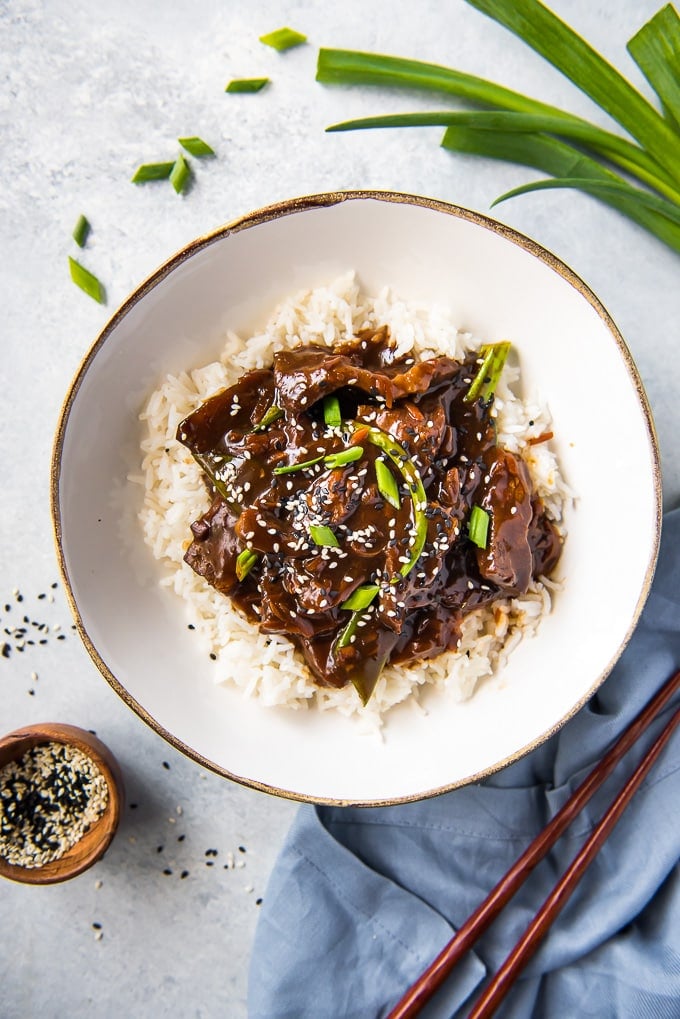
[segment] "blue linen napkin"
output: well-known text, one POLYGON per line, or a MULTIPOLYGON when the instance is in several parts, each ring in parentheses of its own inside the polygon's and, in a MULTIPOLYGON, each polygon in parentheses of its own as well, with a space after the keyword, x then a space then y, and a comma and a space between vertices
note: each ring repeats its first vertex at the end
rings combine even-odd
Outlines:
MULTIPOLYGON (((384 1017, 567 798, 651 696, 680 665, 680 509, 665 516, 658 568, 648 601, 630 644, 597 695, 557 734, 526 757, 487 780, 427 801, 379 809, 302 806, 285 842, 267 888, 252 955, 249 982, 250 1019, 365 1019, 384 1017)), ((680 1014, 680 732, 676 731, 540 948, 496 1014, 503 1019, 570 1017, 677 1019, 680 1014)), ((446 1019, 465 1015, 487 975, 493 974, 671 713, 670 706, 626 758, 421 1014, 426 1019, 446 1019)))

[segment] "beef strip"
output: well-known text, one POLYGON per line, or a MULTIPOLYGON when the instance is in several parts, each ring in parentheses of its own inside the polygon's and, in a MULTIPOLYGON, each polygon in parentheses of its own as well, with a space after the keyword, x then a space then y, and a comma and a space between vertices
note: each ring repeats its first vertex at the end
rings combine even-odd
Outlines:
POLYGON ((332 350, 314 344, 276 353, 272 369, 246 372, 237 384, 210 399, 178 426, 178 437, 203 465, 214 499, 208 512, 192 525, 193 540, 185 557, 191 567, 231 600, 266 633, 285 634, 299 647, 318 685, 341 687, 352 681, 366 701, 386 661, 415 663, 458 646, 462 621, 470 611, 504 597, 524 593, 534 578, 551 573, 561 553, 561 538, 532 489, 528 468, 521 458, 498 447, 490 400, 466 398, 479 364, 474 354, 459 362, 443 356, 421 361, 397 356, 387 328, 382 328, 332 350), (489 534, 485 549, 473 545, 466 528, 474 505, 489 513, 489 534), (340 427, 325 423, 323 399, 335 393, 343 417, 340 427), (377 461, 392 475, 390 495, 378 483, 377 461), (239 580, 238 557, 249 552, 254 559, 246 576, 239 580), (418 506, 413 477, 422 479, 427 505, 418 506), (425 538, 421 553, 411 562, 420 520, 425 538), (357 458, 339 465, 323 458, 348 451, 357 458), (375 596, 360 608, 352 608, 352 600, 369 590, 375 596))

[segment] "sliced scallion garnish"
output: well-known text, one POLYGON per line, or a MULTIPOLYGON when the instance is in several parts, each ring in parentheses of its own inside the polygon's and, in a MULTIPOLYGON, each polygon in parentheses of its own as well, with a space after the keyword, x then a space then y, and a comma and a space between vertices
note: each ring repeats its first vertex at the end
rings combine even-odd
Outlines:
POLYGON ((324 456, 324 466, 329 469, 333 469, 345 466, 358 460, 363 456, 364 451, 362 446, 351 446, 344 450, 324 456))
POLYGON ((283 415, 283 410, 276 405, 272 405, 265 413, 260 421, 253 429, 254 433, 263 430, 283 415))
POLYGON ((330 427, 339 427, 342 422, 339 402, 337 395, 328 395, 323 402, 323 411, 325 424, 330 427))
POLYGON ((468 524, 468 536, 473 543, 480 548, 486 549, 488 540, 488 532, 490 521, 490 516, 488 512, 478 505, 473 505, 468 524))
POLYGON ((291 464, 273 468, 273 474, 277 475, 281 475, 290 473, 305 469, 309 467, 313 466, 323 460, 323 455, 315 458, 294 464, 291 464))
POLYGON ((479 368, 464 398, 464 402, 473 402, 478 396, 488 402, 494 393, 502 372, 511 345, 507 340, 497 344, 483 345, 480 349, 482 360, 479 368))
POLYGON ((172 185, 177 194, 181 194, 187 187, 191 174, 191 169, 184 156, 180 153, 177 158, 170 173, 169 178, 172 185))
POLYGON ((267 77, 259 77, 261 78, 237 79, 231 80, 225 88, 225 92, 232 93, 256 93, 263 89, 268 83, 270 79, 267 77))
POLYGON ((376 459, 375 464, 375 471, 378 490, 388 503, 398 510, 401 504, 398 487, 396 482, 392 473, 382 459, 376 459))
POLYGON ((259 41, 281 52, 302 44, 307 41, 307 37, 303 34, 291 29, 287 27, 282 28, 263 35, 259 37, 259 41))
POLYGON ((75 242, 79 247, 83 248, 91 231, 91 225, 85 216, 81 214, 78 219, 73 230, 72 235, 75 242))
POLYGON ((427 536, 427 519, 425 512, 427 505, 427 498, 420 475, 415 465, 402 446, 390 435, 375 427, 371 427, 366 438, 384 452, 402 476, 407 485, 413 508, 412 512, 415 537, 410 549, 408 561, 400 567, 400 575, 406 577, 421 555, 427 536))
POLYGON ((175 165, 175 162, 163 162, 161 163, 152 163, 140 165, 136 170, 131 179, 132 183, 144 183, 148 182, 168 179, 175 165))
POLYGON ((198 158, 213 156, 216 154, 211 146, 196 135, 191 137, 184 137, 178 139, 180 145, 188 152, 192 155, 198 158))
POLYGON ((252 569, 258 560, 258 555, 251 550, 246 548, 238 555, 235 568, 236 576, 239 581, 243 581, 248 574, 252 569))
POLYGON ((361 611, 369 606, 379 591, 378 585, 371 584, 369 585, 363 585, 357 588, 340 606, 342 609, 354 611, 361 611))
POLYGON ((101 304, 106 304, 106 299, 105 290, 99 279, 86 269, 76 260, 70 256, 68 257, 71 278, 75 284, 96 301, 101 304))
POLYGON ((319 546, 334 547, 339 547, 339 543, 334 533, 329 527, 322 525, 309 525, 309 532, 315 544, 319 546))

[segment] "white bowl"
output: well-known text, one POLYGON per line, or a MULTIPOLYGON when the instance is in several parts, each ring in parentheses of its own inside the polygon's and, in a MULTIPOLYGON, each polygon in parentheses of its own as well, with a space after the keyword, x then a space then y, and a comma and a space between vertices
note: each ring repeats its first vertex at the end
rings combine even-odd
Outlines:
POLYGON ((391 193, 349 192, 301 198, 260 210, 193 242, 159 269, 118 310, 88 353, 68 393, 57 432, 53 458, 52 507, 60 564, 80 634, 99 669, 128 705, 172 744, 206 766, 239 782, 292 798, 339 803, 382 804, 428 796, 477 779, 513 761, 548 737, 586 702, 621 655, 648 593, 658 548, 661 502, 658 456, 649 406, 631 356, 606 310, 581 280, 542 247, 487 217, 436 201, 391 193), (557 450, 565 479, 577 495, 560 568, 566 582, 536 637, 521 642, 500 676, 483 684, 470 701, 459 704, 438 693, 429 699, 427 715, 403 706, 392 710, 384 741, 360 733, 353 721, 325 712, 266 708, 212 682, 210 663, 188 631, 178 597, 158 586, 160 570, 138 534, 135 569, 119 535, 120 499, 139 498, 125 476, 139 467, 139 410, 162 376, 204 364, 217 356, 227 326, 246 336, 262 325, 276 302, 299 289, 323 284, 351 268, 369 293, 390 285, 404 298, 448 305, 460 326, 485 339, 510 338, 519 351, 524 385, 537 385, 554 418, 557 450))

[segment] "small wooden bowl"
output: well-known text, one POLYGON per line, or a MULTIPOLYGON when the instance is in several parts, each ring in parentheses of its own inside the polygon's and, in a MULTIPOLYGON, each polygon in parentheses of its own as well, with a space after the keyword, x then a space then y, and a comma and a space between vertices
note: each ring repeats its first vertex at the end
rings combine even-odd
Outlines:
POLYGON ((15 730, 0 740, 0 768, 22 756, 26 751, 39 744, 55 742, 72 746, 91 758, 107 782, 108 790, 107 804, 103 813, 75 845, 65 852, 60 858, 36 868, 29 868, 10 864, 0 855, 0 876, 19 882, 34 884, 51 884, 67 880, 83 872, 103 856, 111 842, 119 822, 124 792, 123 778, 119 765, 110 751, 96 736, 85 730, 68 724, 42 723, 15 730))

